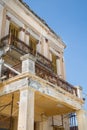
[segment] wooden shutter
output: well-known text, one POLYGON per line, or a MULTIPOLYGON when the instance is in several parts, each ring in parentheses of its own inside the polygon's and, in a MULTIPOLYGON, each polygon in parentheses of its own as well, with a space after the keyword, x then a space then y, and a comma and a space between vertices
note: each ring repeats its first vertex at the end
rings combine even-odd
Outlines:
POLYGON ((56 55, 54 54, 52 54, 52 68, 55 74, 56 72, 57 74, 57 70, 56 59, 56 55))
MULTIPOLYGON (((19 30, 19 29, 14 23, 10 23, 9 29, 9 33, 11 33, 11 34, 14 38, 18 38, 19 30)), ((16 47, 17 46, 17 42, 13 41, 13 43, 16 47)))
POLYGON ((34 38, 30 36, 29 45, 32 50, 32 52, 35 56, 36 53, 36 50, 37 40, 34 38))

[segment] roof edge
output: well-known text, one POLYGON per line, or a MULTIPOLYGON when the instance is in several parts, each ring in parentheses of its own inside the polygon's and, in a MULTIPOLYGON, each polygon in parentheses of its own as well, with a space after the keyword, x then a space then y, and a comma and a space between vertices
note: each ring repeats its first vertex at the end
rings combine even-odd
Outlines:
POLYGON ((50 26, 46 23, 46 21, 40 17, 32 10, 28 4, 27 4, 22 0, 18 0, 21 4, 27 8, 38 20, 40 20, 41 23, 47 27, 54 36, 57 36, 55 37, 59 40, 61 40, 61 44, 65 47, 63 48, 66 48, 66 45, 61 38, 61 37, 56 34, 51 28, 52 27, 48 27, 50 26))

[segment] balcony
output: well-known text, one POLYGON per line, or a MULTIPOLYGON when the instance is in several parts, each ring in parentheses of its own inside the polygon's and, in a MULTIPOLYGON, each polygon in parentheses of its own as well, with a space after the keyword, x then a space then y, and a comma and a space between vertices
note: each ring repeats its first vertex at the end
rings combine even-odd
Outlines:
MULTIPOLYGON (((21 73, 21 64, 20 57, 25 54, 29 53, 35 56, 36 56, 36 63, 35 67, 36 71, 36 75, 41 78, 63 89, 69 93, 73 94, 73 95, 77 96, 77 89, 75 87, 64 80, 60 78, 53 72, 52 67, 52 62, 41 54, 35 51, 27 45, 26 44, 26 43, 15 37, 11 35, 9 35, 5 36, 5 37, 1 39, 1 42, 0 47, 4 48, 3 47, 9 44, 10 45, 11 51, 7 53, 7 55, 4 55, 3 57, 5 61, 7 58, 6 56, 8 55, 10 57, 14 57, 15 61, 13 64, 12 59, 8 62, 11 63, 12 61, 11 67, 21 73), (14 54, 13 52, 14 50, 14 54)), ((18 74, 14 72, 8 68, 4 67, 3 70, 2 76, 6 75, 6 79, 13 77, 17 75, 18 74)), ((7 60, 8 61, 10 59, 7 60)))

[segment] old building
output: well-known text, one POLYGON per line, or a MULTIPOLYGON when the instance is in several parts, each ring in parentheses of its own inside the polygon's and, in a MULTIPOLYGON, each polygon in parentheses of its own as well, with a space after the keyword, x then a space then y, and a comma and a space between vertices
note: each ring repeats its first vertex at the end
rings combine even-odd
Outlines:
POLYGON ((64 54, 65 45, 59 36, 57 36, 53 30, 39 17, 21 0, 0 0, 0 130, 40 130, 69 130, 70 125, 69 114, 74 112, 77 116, 78 128, 80 130, 86 130, 86 124, 87 120, 86 119, 87 115, 83 109, 84 102, 82 96, 82 91, 81 87, 77 86, 76 87, 67 82, 65 76, 65 69, 63 53, 64 54))

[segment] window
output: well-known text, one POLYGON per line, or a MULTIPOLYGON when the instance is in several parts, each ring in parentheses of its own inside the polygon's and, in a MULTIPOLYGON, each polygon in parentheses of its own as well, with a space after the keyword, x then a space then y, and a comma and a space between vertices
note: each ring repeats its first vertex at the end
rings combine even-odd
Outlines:
POLYGON ((56 55, 54 54, 52 54, 52 68, 54 73, 57 73, 57 69, 56 60, 56 55))
MULTIPOLYGON (((9 29, 9 33, 11 33, 11 34, 14 38, 18 38, 19 30, 18 25, 17 27, 14 23, 10 23, 9 29)), ((14 42, 12 43, 16 46, 17 46, 17 42, 12 41, 14 42)))
POLYGON ((30 36, 29 41, 29 45, 31 49, 33 55, 37 54, 36 53, 36 48, 38 40, 36 39, 32 36, 30 36))

